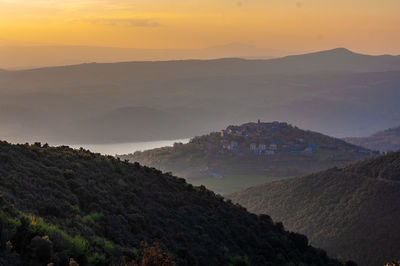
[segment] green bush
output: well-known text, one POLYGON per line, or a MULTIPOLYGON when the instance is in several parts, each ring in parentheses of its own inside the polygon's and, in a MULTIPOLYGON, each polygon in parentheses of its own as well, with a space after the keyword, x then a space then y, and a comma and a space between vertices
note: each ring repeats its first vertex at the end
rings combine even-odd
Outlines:
POLYGON ((102 218, 103 214, 99 213, 92 213, 88 215, 87 215, 82 218, 82 222, 86 224, 94 224, 99 220, 102 218))

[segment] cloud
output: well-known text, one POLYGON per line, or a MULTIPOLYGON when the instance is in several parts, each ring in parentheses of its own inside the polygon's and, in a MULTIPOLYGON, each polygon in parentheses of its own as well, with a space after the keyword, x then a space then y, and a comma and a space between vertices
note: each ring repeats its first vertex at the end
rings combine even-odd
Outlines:
POLYGON ((102 24, 110 26, 121 26, 140 27, 158 27, 162 25, 159 22, 148 19, 127 18, 121 18, 123 19, 117 18, 103 18, 99 19, 94 19, 90 21, 94 24, 102 24))

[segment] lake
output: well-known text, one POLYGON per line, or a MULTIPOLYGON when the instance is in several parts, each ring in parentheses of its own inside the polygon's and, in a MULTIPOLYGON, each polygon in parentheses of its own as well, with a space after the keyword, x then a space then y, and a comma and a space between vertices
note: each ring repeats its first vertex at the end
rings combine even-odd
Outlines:
POLYGON ((155 141, 139 142, 127 143, 105 144, 85 144, 69 145, 70 147, 78 149, 82 147, 82 148, 90 150, 91 152, 100 153, 106 155, 110 155, 115 156, 113 155, 120 154, 118 155, 133 153, 137 151, 141 151, 158 148, 162 147, 173 146, 174 143, 187 143, 191 140, 188 137, 187 139, 167 140, 155 141))

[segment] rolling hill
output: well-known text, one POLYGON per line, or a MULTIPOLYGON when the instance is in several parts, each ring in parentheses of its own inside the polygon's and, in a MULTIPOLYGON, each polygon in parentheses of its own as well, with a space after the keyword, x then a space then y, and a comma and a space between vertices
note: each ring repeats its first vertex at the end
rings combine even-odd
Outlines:
POLYGON ((187 144, 176 144, 172 147, 167 147, 126 155, 117 155, 122 159, 140 163, 149 166, 172 172, 189 180, 195 184, 202 184, 219 193, 230 193, 237 190, 269 181, 306 174, 367 157, 377 155, 374 152, 316 132, 303 130, 286 123, 277 122, 259 123, 248 123, 238 126, 229 126, 220 133, 213 133, 194 138, 187 144))
POLYGON ((392 151, 396 151, 400 150, 400 127, 391 128, 383 131, 380 131, 370 136, 366 137, 345 138, 345 141, 361 146, 374 150, 378 150, 383 152, 392 151))
POLYGON ((309 246, 305 236, 285 231, 280 223, 276 224, 266 215, 257 216, 211 192, 204 187, 195 187, 178 178, 147 167, 120 161, 112 157, 106 157, 83 150, 74 150, 67 147, 51 147, 37 143, 33 145, 12 145, 0 141, 0 264, 9 265, 76 265, 122 265, 178 265, 343 265, 338 261, 328 258, 325 252, 309 246))
POLYGON ((359 55, 343 48, 315 53, 268 60, 223 59, 213 60, 190 60, 155 62, 137 62, 86 64, 15 71, 0 72, 0 138, 15 142, 38 141, 54 143, 82 144, 90 140, 95 143, 114 142, 131 142, 149 140, 149 134, 158 139, 159 132, 163 133, 163 139, 174 139, 204 134, 218 129, 227 124, 238 124, 259 118, 265 121, 281 120, 337 137, 368 135, 397 123, 400 112, 398 103, 400 78, 400 58, 396 56, 379 56, 359 55), (140 120, 130 112, 120 112, 121 109, 139 109, 142 117, 150 122, 145 126, 139 127, 140 120), (113 117, 118 111, 120 124, 112 131, 98 125, 114 123, 113 117), (165 113, 171 116, 163 124, 165 113), (150 114, 143 113, 144 108, 148 109, 150 114), (132 126, 143 132, 133 131, 132 126), (186 127, 175 127, 180 124, 186 127))
POLYGON ((334 168, 321 172, 302 177, 270 183, 246 189, 228 196, 234 201, 244 206, 253 213, 269 213, 274 220, 282 221, 289 230, 298 231, 308 236, 312 244, 318 247, 326 249, 329 255, 345 259, 351 259, 357 261, 360 265, 373 266, 383 265, 388 262, 400 257, 400 232, 398 224, 400 220, 400 205, 398 200, 400 196, 400 152, 364 160, 341 168, 334 168))

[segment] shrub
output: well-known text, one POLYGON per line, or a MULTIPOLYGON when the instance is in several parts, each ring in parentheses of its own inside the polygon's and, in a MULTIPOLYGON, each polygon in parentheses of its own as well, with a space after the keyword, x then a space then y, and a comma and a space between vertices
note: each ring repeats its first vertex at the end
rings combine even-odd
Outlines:
POLYGON ((31 240, 30 246, 32 253, 33 257, 42 262, 48 262, 48 260, 52 257, 53 249, 52 243, 49 238, 48 236, 42 236, 44 237, 36 236, 31 240))
POLYGON ((144 248, 142 256, 140 263, 141 266, 155 266, 159 265, 166 266, 175 266, 175 262, 171 262, 166 252, 162 251, 157 242, 155 242, 152 246, 148 247, 146 243, 143 244, 143 248, 144 248))
POLYGON ((86 224, 95 224, 102 216, 103 218, 103 214, 95 212, 95 213, 90 214, 85 216, 82 218, 82 222, 86 224))

